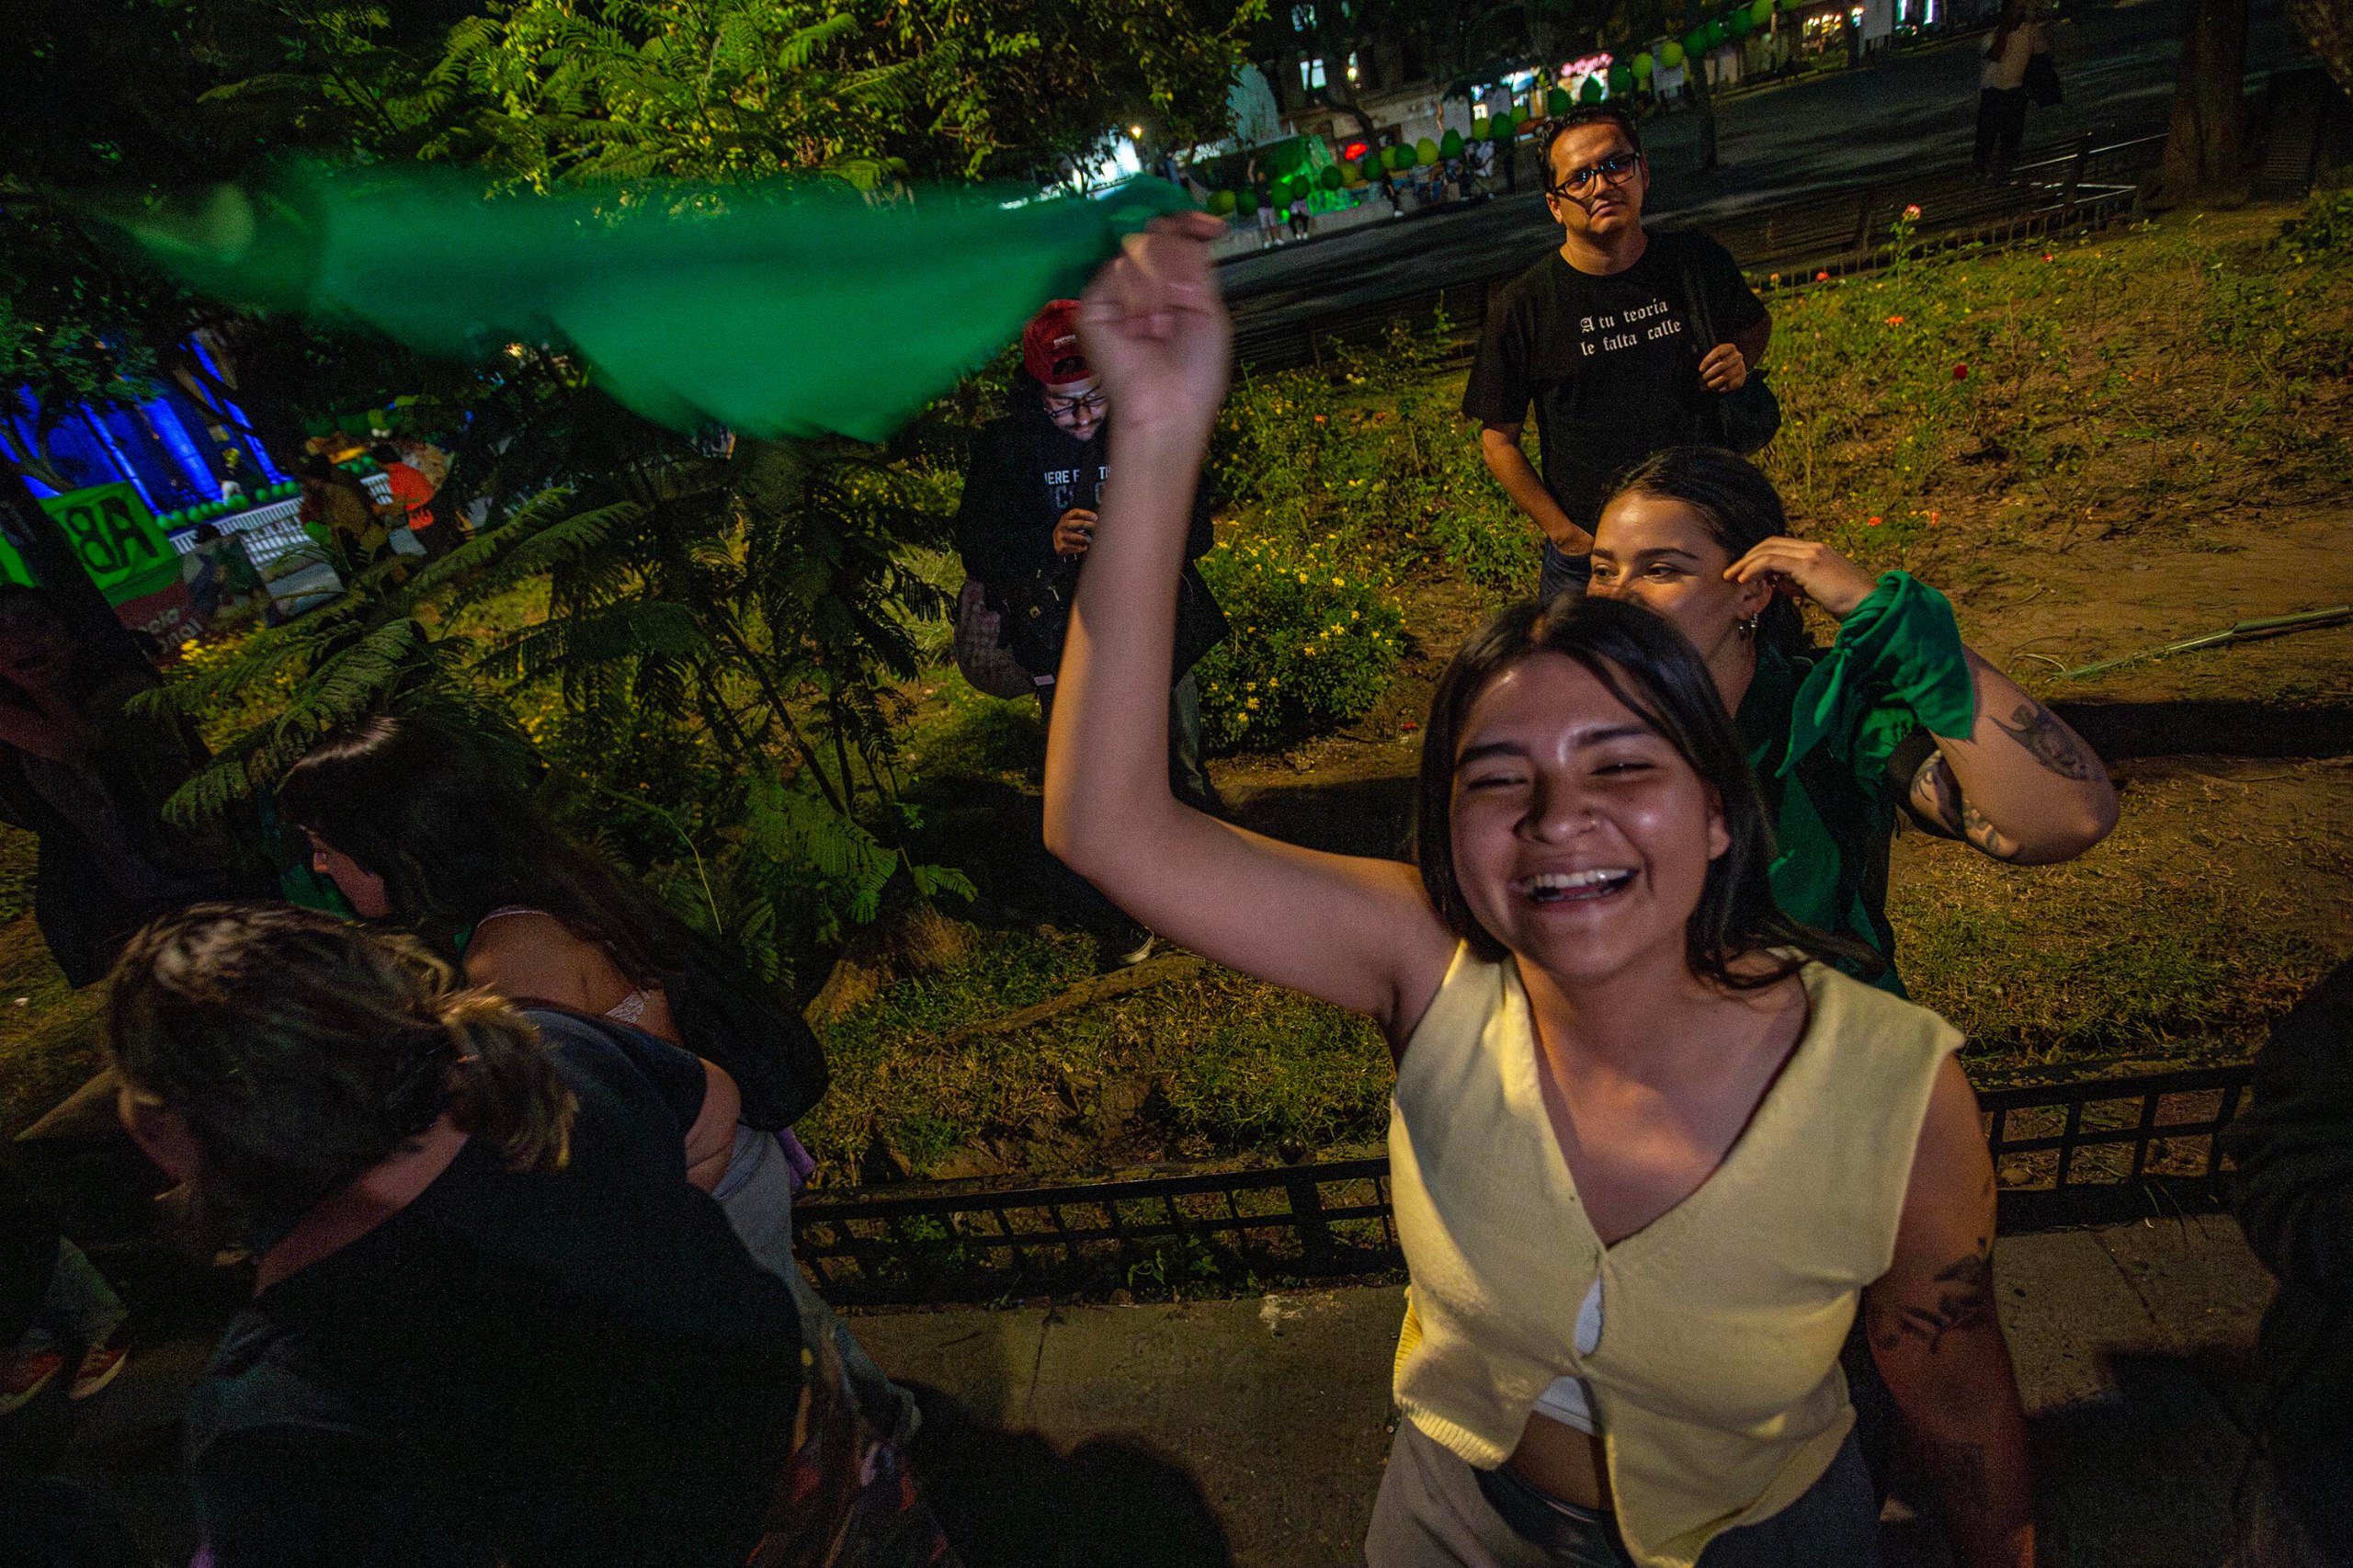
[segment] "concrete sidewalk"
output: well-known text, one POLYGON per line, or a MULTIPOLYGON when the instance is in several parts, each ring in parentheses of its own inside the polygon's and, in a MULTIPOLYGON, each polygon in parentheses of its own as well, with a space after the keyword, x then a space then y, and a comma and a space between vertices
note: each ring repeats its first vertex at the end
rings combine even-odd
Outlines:
MULTIPOLYGON (((936 1501, 972 1568, 1337 1568, 1354 1562, 1390 1438, 1389 1368, 1403 1301, 1397 1288, 1359 1288, 1194 1303, 885 1312, 855 1315, 856 1330, 887 1370, 920 1389, 928 1423, 916 1449, 936 1501)), ((2214 1568, 2222 1555, 2231 1494, 2245 1455, 2248 1357, 2270 1283, 2227 1219, 2203 1219, 2003 1239, 1995 1256, 2001 1302, 2035 1435, 2046 1564, 2086 1568, 2214 1568)), ((208 1341, 180 1338, 142 1350, 115 1387, 78 1410, 66 1471, 109 1499, 142 1542, 166 1561, 185 1562, 193 1540, 176 1455, 178 1413, 210 1349, 208 1341)), ((1891 1564, 1909 1568, 1947 1562, 1933 1529, 1900 1520, 1890 1528, 1891 1564)))
MULTIPOLYGON (((1390 1439, 1389 1369, 1403 1302, 1398 1289, 1350 1289, 1192 1304, 868 1313, 853 1319, 861 1338, 893 1376, 947 1397, 926 1404, 943 1417, 923 1446, 974 1564, 1222 1562, 1251 1568, 1336 1568, 1354 1562, 1390 1439), (991 1428, 1025 1451, 1001 1468, 986 1458, 991 1428), (1034 1493, 1038 1506, 1024 1507, 1010 1491, 1034 1493)), ((2270 1282, 2227 1219, 2209 1218, 2002 1239, 1995 1255, 2001 1304, 2035 1437, 2045 1563, 2105 1568, 2214 1568, 2223 1554, 2231 1496, 2245 1451, 2247 1363, 2270 1282)), ((1890 1528, 1891 1562, 1924 1565, 1947 1561, 1935 1530, 1914 1522, 1890 1528)))

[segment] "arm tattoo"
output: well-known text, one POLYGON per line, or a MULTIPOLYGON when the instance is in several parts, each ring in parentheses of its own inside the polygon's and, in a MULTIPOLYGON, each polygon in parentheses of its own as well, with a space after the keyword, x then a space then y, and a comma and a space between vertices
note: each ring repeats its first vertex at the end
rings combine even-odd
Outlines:
POLYGON ((1963 827, 1962 835, 1972 846, 1990 858, 2006 861, 2015 859, 2021 852, 2019 845, 2006 835, 1972 805, 1963 801, 1961 812, 1963 827))
POLYGON ((1963 836, 1967 828, 1962 814, 1964 803, 1959 785, 1944 755, 1932 750, 1914 774, 1905 803, 1915 824, 1933 835, 1956 839, 1963 836))
POLYGON ((1977 1251, 1950 1264, 1933 1278, 1938 1297, 1932 1305, 1888 1303, 1876 1311, 1870 1335, 1875 1347, 1884 1351, 1904 1347, 1909 1340, 1918 1340, 1927 1352, 1934 1355, 1946 1333, 1977 1327, 1994 1321, 1995 1310, 1991 1263, 1985 1244, 1982 1241, 1977 1251))
POLYGON ((2072 780, 2086 780, 2098 775, 2098 764, 2063 722, 2040 703, 2030 700, 2018 707, 2008 722, 1993 717, 1993 724, 2029 754, 2047 771, 2072 780))

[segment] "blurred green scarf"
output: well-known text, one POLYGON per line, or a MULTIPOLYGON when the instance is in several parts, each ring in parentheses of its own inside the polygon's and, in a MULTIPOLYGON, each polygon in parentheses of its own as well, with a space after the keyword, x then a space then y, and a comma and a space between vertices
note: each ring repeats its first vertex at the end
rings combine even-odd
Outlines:
POLYGON ((584 362, 597 383, 639 415, 684 433, 718 424, 762 439, 839 434, 878 442, 1006 344, 1050 298, 1076 294, 1128 233, 1189 203, 1173 186, 1144 178, 1103 199, 1044 198, 1003 187, 925 188, 883 203, 837 187, 780 182, 767 186, 637 185, 583 193, 492 195, 458 172, 415 165, 364 166, 294 160, 253 187, 220 186, 191 210, 101 212, 153 260, 189 287, 243 307, 368 326, 420 353, 480 360, 517 344, 555 349, 584 362))

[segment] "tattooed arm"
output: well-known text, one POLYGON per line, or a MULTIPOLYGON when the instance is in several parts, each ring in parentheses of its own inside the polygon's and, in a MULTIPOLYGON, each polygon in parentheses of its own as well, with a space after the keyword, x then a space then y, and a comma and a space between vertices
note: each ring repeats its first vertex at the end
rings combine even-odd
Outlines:
POLYGON ((1929 831, 1964 839, 1992 858, 2022 864, 2045 864, 2074 858, 2097 844, 2114 827, 2117 812, 2116 793, 2097 756, 2071 729, 1975 653, 1965 649, 1974 680, 1978 712, 1972 733, 1965 740, 1938 739, 1937 750, 1915 774, 1906 803, 1915 821, 1929 831))
POLYGON ((2026 1458, 2024 1420, 2009 1356, 1996 1313, 1990 1256, 1995 1209, 1994 1174, 1973 1094, 1956 1059, 1945 1061, 1920 1137, 1891 1269, 1864 1294, 1865 1325, 1880 1369, 1901 1412, 1910 1452, 1935 1495, 1964 1568, 2032 1568, 2035 1557, 2032 1499, 2026 1458))

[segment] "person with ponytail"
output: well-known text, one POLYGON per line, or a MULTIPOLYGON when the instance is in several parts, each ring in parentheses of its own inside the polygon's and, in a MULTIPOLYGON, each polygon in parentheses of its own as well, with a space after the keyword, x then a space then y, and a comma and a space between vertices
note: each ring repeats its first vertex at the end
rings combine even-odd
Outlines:
POLYGON ((125 1128, 165 1173, 182 1183, 212 1243, 255 1258, 256 1294, 225 1336, 188 1410, 188 1438, 200 1525, 215 1563, 470 1562, 485 1551, 551 1562, 616 1562, 616 1540, 652 1560, 705 1563, 737 1559, 756 1538, 769 1483, 789 1455, 799 1334, 790 1291, 750 1261, 691 1174, 715 1146, 704 1065, 684 1053, 578 1029, 549 1037, 499 999, 460 987, 449 967, 416 945, 291 907, 207 904, 155 923, 131 942, 112 976, 105 1028, 125 1128))
POLYGON ((519 1003, 540 1003, 613 1020, 693 1052, 719 1070, 740 1106, 713 1192, 747 1249, 794 1290, 801 1314, 825 1324, 858 1378, 877 1425, 904 1443, 919 1419, 912 1397, 889 1381, 809 1284, 792 1256, 791 1199, 814 1165, 790 1128, 827 1085, 823 1048, 800 1013, 781 1005, 734 960, 664 909, 644 887, 602 856, 564 837, 523 791, 510 769, 481 744, 430 725, 385 716, 325 738, 290 769, 278 792, 281 815, 313 842, 314 871, 332 881, 362 919, 391 923, 461 965, 468 980, 519 1003))
POLYGON ((214 1568, 307 1564, 725 1564, 797 1561, 774 1550, 780 1532, 901 1541, 875 1562, 937 1562, 938 1534, 884 1443, 860 1426, 825 1339, 800 1318, 787 1285, 750 1257, 709 1195, 732 1146, 736 1100, 722 1073, 642 1032, 554 1009, 523 1011, 460 980, 419 943, 288 905, 206 904, 155 922, 131 942, 112 976, 104 1028, 126 1130, 184 1191, 208 1243, 253 1259, 255 1296, 227 1332, 188 1407, 188 1444, 203 1545, 214 1568), (863 1466, 871 1487, 803 1485, 813 1470, 838 1480, 863 1466))
POLYGON ((2067 861, 2097 845, 2116 823, 2117 795, 2097 756, 2068 726, 1961 641, 1950 601, 1905 571, 1871 574, 1824 545, 1793 538, 1774 485, 1749 461, 1721 449, 1684 446, 1658 452, 1618 477, 1597 522, 1590 593, 1637 602, 1669 619, 1701 653, 1756 775, 1774 829, 1771 888, 1779 906, 1802 923, 1867 945, 1884 963, 1878 983, 1903 995, 1885 905, 1891 842, 1899 809, 1928 833, 1964 840, 1990 858, 2022 865, 2067 861), (1813 646, 1799 608, 1813 602, 1839 625, 1831 647, 1813 646))

